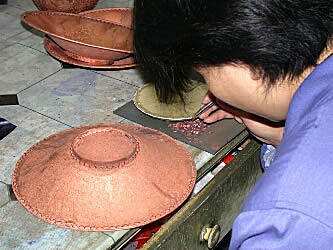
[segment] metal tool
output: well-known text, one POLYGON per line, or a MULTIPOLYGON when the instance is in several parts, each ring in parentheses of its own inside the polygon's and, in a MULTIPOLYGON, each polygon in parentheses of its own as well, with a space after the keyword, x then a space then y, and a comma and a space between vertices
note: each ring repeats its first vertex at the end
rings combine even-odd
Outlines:
POLYGON ((214 155, 217 151, 229 142, 238 135, 244 131, 244 126, 240 124, 233 119, 225 119, 217 121, 213 123, 207 124, 207 128, 206 132, 199 135, 188 137, 183 133, 175 133, 169 126, 171 122, 166 120, 158 119, 152 117, 138 110, 132 100, 117 109, 113 113, 134 122, 142 125, 148 127, 158 130, 174 138, 175 139, 210 153, 214 155), (196 142, 198 139, 200 143, 196 142), (194 140, 193 138, 198 138, 194 140))
POLYGON ((199 116, 210 108, 215 104, 212 100, 211 102, 208 103, 202 107, 193 115, 192 120, 194 120, 199 117, 199 116))

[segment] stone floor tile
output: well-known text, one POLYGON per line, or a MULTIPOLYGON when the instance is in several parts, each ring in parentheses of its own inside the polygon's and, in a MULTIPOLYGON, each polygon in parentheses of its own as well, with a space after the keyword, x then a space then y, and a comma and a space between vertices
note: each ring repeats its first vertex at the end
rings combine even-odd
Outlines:
POLYGON ((31 214, 17 201, 10 201, 9 203, 0 209, 0 249, 38 250, 43 249, 64 249, 69 250, 85 249, 104 250, 114 244, 114 240, 110 237, 100 232, 80 232, 62 228, 51 225, 40 220, 31 214), (25 230, 19 230, 17 229, 24 229, 25 230))
POLYGON ((31 11, 38 10, 33 1, 34 0, 8 0, 8 5, 11 6, 21 9, 25 11, 31 11))
POLYGON ((15 43, 7 40, 4 40, 0 39, 0 51, 14 44, 15 43))
POLYGON ((0 35, 1 39, 7 39, 13 36, 25 31, 29 29, 30 28, 25 25, 21 24, 20 16, 24 11, 15 7, 7 5, 0 5, 0 35))
POLYGON ((0 209, 10 201, 9 191, 8 189, 8 185, 5 183, 1 181, 0 182, 0 209))
POLYGON ((30 48, 23 46, 19 44, 16 44, 1 50, 0 57, 1 66, 0 69, 0 94, 15 94, 43 79, 56 72, 61 69, 61 64, 57 61, 50 57, 50 56, 30 48))
POLYGON ((27 47, 35 49, 45 54, 47 54, 46 49, 45 51, 43 43, 44 41, 44 33, 34 29, 30 29, 32 30, 25 31, 14 36, 8 39, 7 41, 12 41, 27 47))
POLYGON ((40 140, 52 134, 70 127, 47 117, 20 106, 0 106, 0 116, 17 126, 13 131, 0 141, 0 161, 1 163, 0 180, 8 184, 11 183, 11 177, 16 163, 23 153, 40 140))
POLYGON ((94 71, 98 73, 107 76, 112 77, 112 78, 120 80, 136 86, 138 87, 142 87, 144 84, 148 82, 148 80, 144 79, 143 75, 142 74, 138 68, 133 68, 135 69, 117 70, 114 71, 110 70, 96 70, 94 71))
POLYGON ((24 106, 60 121, 74 127, 79 126, 84 124, 106 122, 117 122, 124 119, 112 113, 113 111, 127 102, 132 99, 138 87, 130 85, 112 78, 101 75, 89 70, 76 68, 74 69, 64 69, 39 83, 25 90, 18 95, 20 104, 24 106))

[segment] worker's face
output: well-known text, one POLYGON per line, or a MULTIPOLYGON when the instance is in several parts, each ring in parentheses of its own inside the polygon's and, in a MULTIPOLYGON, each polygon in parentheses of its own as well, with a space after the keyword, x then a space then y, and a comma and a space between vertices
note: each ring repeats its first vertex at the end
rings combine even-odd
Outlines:
POLYGON ((288 84, 279 84, 273 87, 267 92, 264 84, 261 80, 253 78, 253 74, 245 67, 234 65, 226 65, 219 67, 214 67, 200 68, 199 71, 202 74, 206 81, 209 89, 214 96, 223 102, 241 110, 266 119, 272 121, 282 121, 286 119, 289 104, 297 86, 288 84))

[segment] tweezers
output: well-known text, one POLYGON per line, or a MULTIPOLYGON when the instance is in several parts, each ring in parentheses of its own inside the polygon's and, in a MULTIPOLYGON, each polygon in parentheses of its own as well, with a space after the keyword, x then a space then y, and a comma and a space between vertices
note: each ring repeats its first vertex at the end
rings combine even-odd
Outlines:
POLYGON ((193 115, 192 120, 194 120, 198 118, 199 116, 210 108, 215 104, 212 100, 211 102, 208 103, 202 107, 193 115))

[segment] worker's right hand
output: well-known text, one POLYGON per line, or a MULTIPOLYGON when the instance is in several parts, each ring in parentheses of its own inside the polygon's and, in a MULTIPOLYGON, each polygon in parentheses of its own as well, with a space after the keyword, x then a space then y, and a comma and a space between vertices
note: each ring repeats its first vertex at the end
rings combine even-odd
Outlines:
POLYGON ((208 93, 204 98, 202 101, 202 106, 209 103, 209 102, 214 101, 215 105, 214 105, 209 109, 205 112, 200 115, 199 118, 204 120, 204 122, 208 123, 212 123, 223 119, 230 118, 235 118, 238 122, 242 123, 242 121, 239 117, 234 115, 231 110, 232 108, 228 105, 215 98, 215 96, 210 93, 208 93), (225 109, 228 108, 228 111, 225 109))

